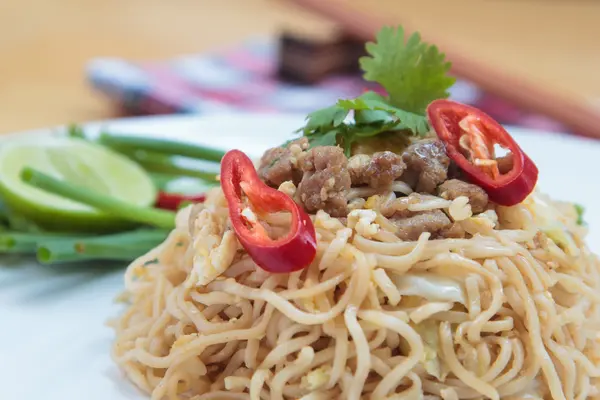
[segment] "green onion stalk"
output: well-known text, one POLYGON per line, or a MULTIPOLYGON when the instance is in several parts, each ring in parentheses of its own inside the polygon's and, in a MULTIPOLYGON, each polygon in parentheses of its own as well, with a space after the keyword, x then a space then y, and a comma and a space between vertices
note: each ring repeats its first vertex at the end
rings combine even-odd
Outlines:
POLYGON ((178 164, 170 156, 154 152, 150 152, 145 150, 115 149, 126 156, 139 164, 146 170, 153 173, 159 173, 177 176, 181 176, 199 178, 211 182, 215 182, 217 177, 217 173, 204 171, 193 168, 185 167, 178 164))
POLYGON ((173 140, 132 136, 116 135, 104 132, 100 136, 99 143, 112 148, 124 150, 142 150, 164 154, 177 155, 202 160, 216 162, 220 162, 226 152, 222 150, 173 140))
POLYGON ((32 168, 26 167, 21 173, 21 177, 23 181, 37 188, 48 192, 95 208, 106 213, 126 220, 140 223, 164 229, 172 229, 175 225, 175 213, 170 211, 138 206, 86 189, 62 180, 57 179, 32 168))
POLYGON ((47 264, 92 260, 131 261, 147 252, 154 247, 160 244, 168 235, 168 231, 152 229, 140 229, 140 230, 96 237, 45 241, 38 244, 37 249, 37 258, 40 263, 47 264))

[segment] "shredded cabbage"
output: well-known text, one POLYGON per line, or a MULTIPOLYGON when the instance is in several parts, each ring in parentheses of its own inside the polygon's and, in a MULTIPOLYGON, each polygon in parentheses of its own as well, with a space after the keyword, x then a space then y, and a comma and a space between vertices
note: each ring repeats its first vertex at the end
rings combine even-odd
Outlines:
POLYGON ((578 253, 578 248, 571 235, 567 226, 568 221, 564 213, 559 210, 553 203, 548 196, 538 192, 534 192, 524 200, 523 204, 531 213, 535 223, 539 228, 543 232, 561 248, 570 255, 574 255, 578 253))
MULTIPOLYGON (((449 372, 449 370, 442 361, 439 356, 440 352, 439 327, 439 323, 431 320, 427 320, 418 324, 410 323, 410 325, 421 337, 423 341, 424 351, 424 356, 421 362, 427 373, 441 381, 444 381, 449 372)), ((406 341, 401 341, 400 346, 402 353, 407 355, 410 350, 406 341)))
MULTIPOLYGON (((425 272, 421 273, 407 273, 402 275, 390 274, 391 279, 395 284, 399 292, 403 297, 402 301, 413 300, 418 297, 433 301, 453 302, 466 305, 466 296, 464 287, 458 282, 450 278, 425 272)), ((426 320, 417 324, 409 323, 422 338, 424 347, 424 356, 422 363, 427 373, 435 377, 439 380, 443 381, 448 374, 448 370, 440 358, 439 322, 431 320, 426 320)), ((400 345, 404 352, 408 352, 407 343, 405 342, 400 345)))
POLYGON ((401 275, 391 273, 390 276, 395 285, 402 296, 417 296, 425 298, 430 301, 449 302, 454 302, 466 305, 466 299, 465 290, 460 283, 449 278, 425 272, 426 273, 408 273, 401 275))

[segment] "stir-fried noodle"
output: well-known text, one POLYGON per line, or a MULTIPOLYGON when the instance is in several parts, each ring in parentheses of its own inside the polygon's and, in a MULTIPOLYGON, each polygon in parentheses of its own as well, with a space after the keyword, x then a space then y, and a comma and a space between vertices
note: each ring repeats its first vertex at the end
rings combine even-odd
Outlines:
MULTIPOLYGON (((394 233, 395 226, 380 213, 379 208, 393 206, 396 197, 392 193, 351 212, 347 219, 333 219, 322 211, 313 216, 318 242, 317 258, 307 269, 289 274, 270 274, 257 267, 239 245, 228 223, 227 205, 219 188, 210 193, 206 203, 179 212, 177 226, 164 243, 130 265, 126 274, 128 309, 114 324, 117 334, 112 355, 130 379, 155 399, 338 399, 422 399, 529 398, 582 399, 598 396, 600 369, 600 263, 583 243, 584 230, 560 203, 543 203, 554 210, 564 232, 546 231, 533 198, 513 207, 496 207, 474 216, 464 198, 451 201, 430 196, 413 206, 421 210, 442 208, 468 232, 469 239, 433 239, 425 232, 414 242, 401 241, 394 233)), ((270 215, 270 230, 285 230, 287 219, 285 215, 270 215)))

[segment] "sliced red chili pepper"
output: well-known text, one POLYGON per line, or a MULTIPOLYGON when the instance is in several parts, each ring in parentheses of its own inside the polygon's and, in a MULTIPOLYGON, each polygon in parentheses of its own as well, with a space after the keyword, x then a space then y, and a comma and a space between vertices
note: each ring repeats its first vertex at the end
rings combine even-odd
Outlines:
POLYGON ((173 210, 178 210, 182 204, 187 202, 194 203, 202 202, 206 199, 204 194, 192 195, 187 195, 172 193, 163 192, 159 192, 156 202, 156 207, 164 209, 173 210))
POLYGON ((490 116, 476 108, 449 100, 434 100, 427 108, 427 113, 430 124, 439 138, 444 144, 448 155, 464 172, 471 182, 478 185, 487 192, 491 200, 500 205, 511 206, 520 203, 533 191, 538 178, 538 169, 531 159, 527 156, 506 130, 490 116), (495 144, 500 146, 512 154, 512 167, 504 173, 500 172, 494 150, 495 144))
POLYGON ((292 198, 285 194, 264 184, 259 178, 251 160, 242 152, 238 150, 233 150, 226 153, 221 162, 221 186, 228 204, 230 220, 239 241, 256 264, 267 271, 277 273, 286 273, 296 271, 306 267, 312 262, 316 254, 316 232, 311 220, 305 211, 294 202, 292 198), (285 236, 277 239, 270 238, 262 224, 255 218, 256 214, 271 213, 285 211, 291 213, 291 223, 289 231, 285 236), (252 213, 244 212, 248 207, 252 213))

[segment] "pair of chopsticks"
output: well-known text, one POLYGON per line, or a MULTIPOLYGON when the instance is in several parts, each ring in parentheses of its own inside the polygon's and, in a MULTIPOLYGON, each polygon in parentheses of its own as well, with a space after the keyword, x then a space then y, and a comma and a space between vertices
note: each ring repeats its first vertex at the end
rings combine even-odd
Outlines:
MULTIPOLYGON (((469 80, 484 90, 494 94, 524 109, 545 115, 561 123, 571 130, 576 134, 593 138, 600 139, 600 112, 582 100, 561 95, 525 78, 509 74, 491 65, 486 64, 472 58, 457 50, 445 40, 427 36, 427 40, 437 45, 446 55, 447 59, 452 62, 452 74, 469 80)), ((338 23, 348 32, 363 40, 372 40, 381 27, 385 25, 395 26, 399 21, 388 20, 359 12, 344 2, 336 0, 288 0, 320 14, 338 23)), ((409 27, 403 24, 406 31, 411 31, 409 27)))

